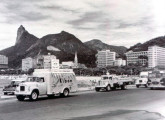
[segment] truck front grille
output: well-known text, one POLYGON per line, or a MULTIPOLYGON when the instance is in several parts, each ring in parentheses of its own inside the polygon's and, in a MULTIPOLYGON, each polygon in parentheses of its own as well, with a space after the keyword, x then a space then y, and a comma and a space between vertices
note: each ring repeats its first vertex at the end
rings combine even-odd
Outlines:
POLYGON ((153 82, 152 83, 152 84, 157 85, 160 83, 156 81, 155 81, 153 82))
POLYGON ((20 86, 20 91, 25 91, 25 86, 20 86))

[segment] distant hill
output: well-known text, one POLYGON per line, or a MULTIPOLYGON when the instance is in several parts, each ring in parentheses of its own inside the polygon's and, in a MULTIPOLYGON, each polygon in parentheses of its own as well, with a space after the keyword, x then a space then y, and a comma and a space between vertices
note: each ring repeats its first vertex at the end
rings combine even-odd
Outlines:
POLYGON ((111 51, 116 52, 121 58, 127 50, 127 48, 123 46, 115 46, 109 45, 105 43, 104 43, 100 40, 95 39, 88 41, 84 43, 84 44, 93 49, 98 51, 102 50, 107 49, 111 51))
POLYGON ((21 67, 21 61, 23 58, 30 57, 34 57, 38 55, 46 55, 49 53, 50 53, 57 56, 58 59, 60 59, 60 62, 74 60, 74 55, 76 51, 78 55, 78 61, 87 65, 87 66, 91 66, 95 65, 95 61, 96 61, 95 55, 97 51, 91 49, 85 45, 77 38, 73 35, 67 32, 63 31, 61 33, 55 34, 50 34, 45 36, 41 38, 40 39, 31 34, 21 25, 18 29, 17 34, 17 36, 15 45, 0 51, 0 54, 7 55, 5 56, 9 57, 9 66, 15 68, 21 67))
POLYGON ((135 45, 130 47, 127 51, 131 51, 129 50, 136 51, 147 51, 149 46, 157 45, 161 47, 165 47, 165 36, 160 36, 162 37, 158 37, 150 40, 144 43, 143 44, 139 43, 135 45))
POLYGON ((17 33, 16 43, 15 45, 0 51, 0 54, 6 55, 9 59, 9 66, 12 67, 20 67, 21 63, 21 59, 26 57, 26 52, 28 48, 39 40, 38 38, 31 34, 27 31, 25 29, 22 25, 18 28, 17 33))

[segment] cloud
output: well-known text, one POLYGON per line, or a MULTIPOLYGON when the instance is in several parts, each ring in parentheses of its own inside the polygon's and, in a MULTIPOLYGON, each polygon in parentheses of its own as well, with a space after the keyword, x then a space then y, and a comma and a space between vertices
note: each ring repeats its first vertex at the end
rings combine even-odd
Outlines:
POLYGON ((0 30, 0 42, 2 45, 4 40, 8 40, 10 44, 5 44, 6 47, 15 43, 16 33, 17 29, 21 23, 23 24, 29 32, 37 36, 37 37, 41 37, 47 34, 53 33, 57 33, 63 30, 67 31, 75 35, 84 42, 95 38, 112 45, 123 45, 128 47, 139 42, 143 42, 157 36, 164 35, 165 27, 165 16, 163 12, 165 9, 163 5, 163 0, 158 1, 154 0, 125 0, 127 1, 119 0, 80 0, 82 1, 74 0, 28 0, 24 1, 20 0, 1 0, 0 5, 0 28, 3 30, 0 30))

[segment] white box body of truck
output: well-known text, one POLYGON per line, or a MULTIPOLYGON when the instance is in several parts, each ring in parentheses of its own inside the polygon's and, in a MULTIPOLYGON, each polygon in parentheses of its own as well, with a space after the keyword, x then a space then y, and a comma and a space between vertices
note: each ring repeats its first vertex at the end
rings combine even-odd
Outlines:
POLYGON ((76 92, 78 88, 77 87, 77 83, 75 75, 72 69, 35 69, 35 70, 32 76, 29 76, 26 81, 27 82, 22 83, 16 88, 16 92, 15 93, 17 97, 18 100, 24 100, 24 99, 27 95, 31 100, 35 100, 41 95, 45 95, 52 96, 56 94, 60 94, 64 96, 68 96, 70 92, 76 92))

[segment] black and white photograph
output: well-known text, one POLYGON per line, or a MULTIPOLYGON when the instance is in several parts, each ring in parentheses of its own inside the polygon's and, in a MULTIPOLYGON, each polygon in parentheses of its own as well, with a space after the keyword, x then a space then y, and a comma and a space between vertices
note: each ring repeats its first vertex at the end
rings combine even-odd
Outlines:
POLYGON ((165 0, 1 0, 0 3, 0 120, 165 120, 165 13, 165 0))

